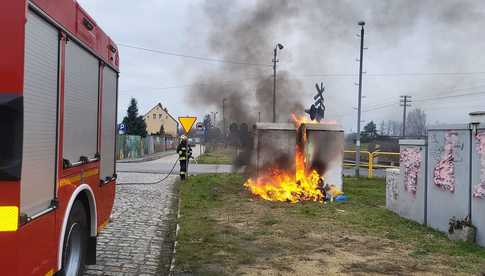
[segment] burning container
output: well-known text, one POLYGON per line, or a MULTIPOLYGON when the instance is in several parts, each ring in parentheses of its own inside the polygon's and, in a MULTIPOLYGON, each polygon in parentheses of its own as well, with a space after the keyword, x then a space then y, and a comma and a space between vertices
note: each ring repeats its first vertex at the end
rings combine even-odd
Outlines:
POLYGON ((471 210, 470 199, 471 195, 470 182, 470 167, 471 133, 469 125, 449 125, 432 127, 428 129, 428 151, 427 174, 428 189, 427 190, 427 224, 433 228, 437 229, 444 232, 448 232, 450 218, 455 217, 458 219, 463 219, 471 214, 471 210))
POLYGON ((426 174, 427 146, 425 140, 405 139, 407 140, 399 140, 400 148, 400 180, 394 188, 395 209, 393 211, 403 217, 417 222, 422 224, 426 224, 426 187, 427 189, 426 174))
POLYGON ((254 145, 255 154, 251 155, 253 156, 252 164, 256 169, 256 175, 258 176, 260 172, 269 167, 274 167, 275 166, 280 169, 290 170, 294 170, 295 145, 296 141, 296 130, 294 124, 286 123, 256 123, 256 129, 254 145))
POLYGON ((301 125, 298 132, 294 124, 286 123, 256 123, 255 145, 252 163, 256 170, 257 176, 267 169, 273 167, 284 170, 295 170, 295 152, 297 143, 304 143, 301 145, 306 161, 306 168, 314 170, 320 175, 324 177, 325 182, 336 186, 339 190, 343 191, 342 171, 344 144, 344 132, 342 126, 335 124, 326 124, 306 123, 301 125))
POLYGON ((307 169, 313 169, 317 171, 319 175, 323 176, 326 183, 336 186, 341 192, 343 190, 342 169, 344 149, 344 130, 340 125, 334 124, 327 124, 305 123, 300 126, 299 134, 306 136, 302 139, 304 142, 304 152, 306 160, 306 165, 307 169))

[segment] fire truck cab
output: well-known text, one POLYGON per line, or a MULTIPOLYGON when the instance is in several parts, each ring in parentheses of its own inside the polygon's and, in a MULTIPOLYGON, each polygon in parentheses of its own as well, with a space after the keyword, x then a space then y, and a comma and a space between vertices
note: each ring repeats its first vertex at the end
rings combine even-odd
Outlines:
POLYGON ((116 179, 115 152, 117 101, 119 62, 117 46, 99 27, 93 19, 73 0, 17 0, 1 2, 0 7, 0 33, 2 38, 0 45, 0 275, 80 275, 85 264, 95 264, 97 234, 108 224, 114 200, 116 179))

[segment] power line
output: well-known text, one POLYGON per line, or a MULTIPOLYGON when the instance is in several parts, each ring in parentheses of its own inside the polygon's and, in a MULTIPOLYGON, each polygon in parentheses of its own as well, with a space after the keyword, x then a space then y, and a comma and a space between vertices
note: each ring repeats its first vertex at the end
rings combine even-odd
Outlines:
MULTIPOLYGON (((212 62, 225 63, 239 65, 259 66, 268 67, 272 67, 271 64, 256 63, 230 60, 213 58, 209 57, 197 56, 185 54, 150 48, 137 46, 121 43, 117 44, 122 47, 160 54, 165 55, 181 57, 212 62)), ((470 72, 415 72, 393 73, 369 73, 363 72, 364 75, 368 77, 392 77, 415 76, 452 76, 475 75, 485 75, 485 71, 472 71, 470 72)), ((358 76, 358 74, 350 73, 317 73, 313 74, 303 74, 298 76, 305 77, 353 77, 358 76)))
MULTIPOLYGON (((422 76, 452 76, 475 75, 485 75, 485 72, 478 71, 476 72, 419 72, 397 73, 362 73, 367 77, 401 77, 422 76)), ((317 73, 315 74, 306 74, 298 75, 301 77, 356 77, 359 75, 356 73, 317 73)))
POLYGON ((225 63, 238 65, 261 66, 266 67, 270 67, 273 65, 258 63, 253 63, 240 61, 236 61, 221 59, 190 55, 172 52, 165 51, 161 50, 142 47, 119 43, 118 45, 122 47, 140 50, 143 51, 155 53, 165 55, 187 58, 212 62, 225 63))
MULTIPOLYGON (((414 99, 415 102, 419 102, 433 100, 438 100, 450 98, 469 96, 485 94, 485 91, 478 91, 480 92, 475 92, 459 94, 455 94, 438 96, 434 96, 423 98, 414 99)), ((393 101, 389 102, 371 105, 371 107, 363 111, 365 112, 377 110, 393 106, 397 104, 397 102, 393 101)), ((456 88, 450 91, 463 91, 480 88, 485 87, 485 85, 478 85, 478 86, 462 88, 456 88)), ((419 94, 417 93, 413 93, 413 95, 419 94)))
MULTIPOLYGON (((156 90, 165 90, 174 89, 185 88, 190 87, 205 86, 213 85, 213 83, 195 83, 191 84, 187 84, 170 86, 161 87, 141 88, 132 89, 124 90, 120 90, 120 92, 127 92, 145 90, 143 91, 156 90)), ((223 86, 228 85, 234 83, 245 82, 243 81, 258 79, 262 77, 258 76, 254 76, 256 77, 244 78, 246 79, 233 80, 229 80, 219 81, 219 84, 223 86)))
POLYGON ((460 94, 452 95, 431 97, 422 99, 418 99, 414 101, 421 101, 419 102, 433 100, 438 100, 451 98, 468 96, 479 95, 485 94, 485 91, 479 91, 481 92, 476 92, 460 94))
MULTIPOLYGON (((443 96, 431 97, 423 99, 417 99, 413 101, 416 102, 420 101, 420 102, 432 100, 440 100, 450 98, 461 97, 477 95, 485 95, 485 91, 480 91, 482 92, 478 92, 459 94, 443 96)), ((363 113, 365 113, 382 109, 394 107, 400 102, 393 102, 391 103, 383 103, 379 105, 375 105, 375 107, 362 110, 363 113)), ((341 117, 348 116, 352 115, 353 111, 352 113, 348 113, 340 115, 341 117)))

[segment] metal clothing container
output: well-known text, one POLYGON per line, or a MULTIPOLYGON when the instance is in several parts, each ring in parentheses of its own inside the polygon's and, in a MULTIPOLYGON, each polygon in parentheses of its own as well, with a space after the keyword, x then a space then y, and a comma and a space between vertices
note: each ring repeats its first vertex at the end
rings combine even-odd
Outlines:
POLYGON ((400 148, 400 157, 399 182, 395 188, 395 208, 393 211, 403 217, 417 222, 422 224, 426 224, 426 191, 427 185, 426 176, 427 147, 426 140, 420 139, 406 139, 402 140, 399 140, 400 148))
POLYGON ((455 217, 458 219, 463 219, 470 215, 471 209, 470 203, 471 191, 470 187, 471 165, 470 167, 471 132, 468 125, 447 125, 445 126, 436 126, 428 129, 428 157, 427 176, 428 182, 427 197, 427 224, 433 228, 437 229, 444 232, 448 231, 450 218, 455 217))
POLYGON ((299 131, 300 135, 306 134, 306 142, 304 146, 304 150, 307 168, 315 169, 319 174, 323 176, 326 183, 336 186, 339 190, 343 190, 342 168, 344 149, 344 130, 340 125, 334 124, 313 124, 302 124, 299 131))
POLYGON ((254 151, 252 155, 251 165, 256 169, 256 176, 266 168, 270 167, 277 167, 281 169, 294 169, 294 163, 296 140, 296 130, 294 125, 289 123, 257 123, 256 126, 254 138, 254 151))

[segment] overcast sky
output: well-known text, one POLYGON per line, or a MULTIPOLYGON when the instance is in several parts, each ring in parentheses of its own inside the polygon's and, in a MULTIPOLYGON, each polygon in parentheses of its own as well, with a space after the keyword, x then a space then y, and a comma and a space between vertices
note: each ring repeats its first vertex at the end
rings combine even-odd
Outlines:
MULTIPOLYGON (((263 38, 271 43, 280 42, 286 46, 279 54, 279 69, 286 70, 303 84, 303 91, 295 91, 306 106, 311 105, 315 82, 323 81, 326 86, 327 118, 339 120, 348 131, 355 130, 357 95, 358 69, 359 39, 356 35, 360 30, 357 21, 366 20, 366 49, 364 58, 363 107, 364 121, 400 120, 402 116, 398 95, 413 95, 413 107, 421 107, 427 114, 429 123, 462 123, 468 121, 467 112, 485 109, 485 37, 482 30, 485 25, 485 1, 432 1, 379 1, 333 1, 301 0, 295 2, 300 12, 275 23, 274 32, 263 38)), ((245 21, 248 15, 257 11, 259 1, 144 0, 140 1, 116 0, 77 0, 116 43, 188 55, 219 59, 228 58, 213 48, 214 32, 245 21), (229 5, 219 10, 227 14, 208 14, 207 9, 214 5, 229 5)), ((190 103, 189 90, 193 88, 194 80, 217 74, 218 70, 229 70, 220 63, 153 53, 120 46, 119 121, 123 117, 131 96, 138 100, 141 115, 160 101, 173 116, 188 115, 201 116, 212 111, 220 111, 220 103, 208 104, 190 103)), ((267 55, 262 54, 258 60, 240 60, 249 63, 271 63, 272 48, 268 48, 267 55)), ((251 75, 251 66, 247 66, 246 74, 232 78, 234 85, 251 75)), ((219 36, 218 39, 237 42, 238 36, 219 36)), ((285 1, 265 0, 277 4, 285 1)))

